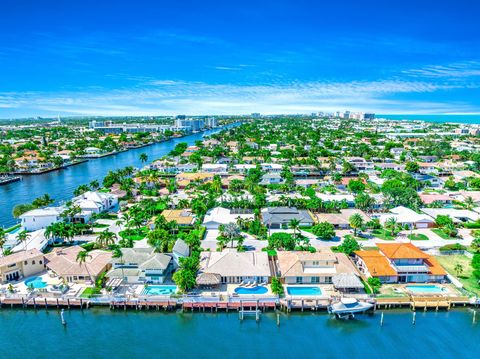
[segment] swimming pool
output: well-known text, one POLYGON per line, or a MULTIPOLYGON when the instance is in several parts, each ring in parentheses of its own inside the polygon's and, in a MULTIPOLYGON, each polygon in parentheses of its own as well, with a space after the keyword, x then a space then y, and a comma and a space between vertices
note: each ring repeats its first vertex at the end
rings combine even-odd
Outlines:
POLYGON ((36 276, 38 277, 33 277, 26 280, 24 283, 27 287, 32 287, 36 289, 42 288, 46 288, 47 287, 47 283, 40 277, 36 276))
POLYGON ((289 295, 296 296, 317 296, 322 295, 322 291, 321 291, 320 287, 312 286, 288 286, 287 288, 287 292, 289 295))
POLYGON ((405 288, 410 291, 414 293, 442 293, 446 291, 443 287, 436 285, 407 285, 405 288))
POLYGON ((176 293, 177 290, 177 286, 173 285, 150 285, 142 290, 142 295, 145 295, 154 296, 159 295, 170 295, 176 293))
POLYGON ((252 295, 265 294, 269 291, 268 290, 266 287, 262 286, 257 286, 253 287, 238 287, 234 289, 235 293, 242 295, 250 294, 252 295))

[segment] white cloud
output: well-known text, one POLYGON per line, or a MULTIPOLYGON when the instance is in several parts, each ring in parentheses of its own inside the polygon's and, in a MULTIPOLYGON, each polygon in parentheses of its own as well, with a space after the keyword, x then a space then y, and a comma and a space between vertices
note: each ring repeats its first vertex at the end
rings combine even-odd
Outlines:
POLYGON ((417 69, 412 69, 403 71, 403 73, 413 77, 440 78, 462 78, 469 77, 480 76, 480 61, 466 61, 443 65, 431 65, 427 66, 417 69))
POLYGON ((434 83, 423 81, 409 81, 391 80, 364 82, 360 81, 346 82, 321 82, 257 85, 210 84, 199 82, 190 82, 149 79, 133 88, 112 90, 92 89, 85 91, 54 93, 0 93, 0 108, 16 107, 15 112, 18 116, 58 114, 65 115, 169 115, 181 113, 192 114, 236 114, 256 112, 269 113, 301 113, 324 110, 350 109, 354 110, 373 111, 380 113, 404 113, 413 112, 420 113, 471 112, 478 110, 467 104, 454 102, 414 101, 398 100, 398 95, 415 93, 419 94, 463 88, 451 82, 441 83, 434 83))

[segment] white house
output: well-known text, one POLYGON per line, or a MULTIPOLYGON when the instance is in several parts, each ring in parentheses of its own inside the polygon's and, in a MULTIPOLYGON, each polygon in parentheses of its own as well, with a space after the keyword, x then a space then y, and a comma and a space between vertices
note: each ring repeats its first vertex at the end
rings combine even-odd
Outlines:
POLYGON ((208 211, 204 219, 203 224, 208 230, 218 230, 221 224, 235 223, 239 217, 243 219, 254 219, 254 214, 248 213, 249 214, 241 213, 234 213, 229 209, 221 207, 217 207, 208 211))
POLYGON ((408 227, 413 228, 429 228, 433 227, 435 222, 432 217, 424 213, 418 213, 408 208, 401 206, 397 206, 399 207, 392 208, 389 213, 385 213, 371 216, 373 217, 377 217, 382 225, 390 218, 394 218, 397 222, 403 226, 407 225, 408 227))
POLYGON ((34 231, 45 228, 54 223, 58 222, 61 218, 60 216, 64 209, 63 207, 48 207, 46 208, 36 209, 29 211, 25 213, 20 216, 22 228, 27 231, 34 231))

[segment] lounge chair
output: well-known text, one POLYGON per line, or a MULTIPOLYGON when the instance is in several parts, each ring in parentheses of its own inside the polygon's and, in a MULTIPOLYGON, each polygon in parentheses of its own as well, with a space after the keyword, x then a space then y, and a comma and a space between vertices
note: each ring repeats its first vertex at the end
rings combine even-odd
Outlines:
POLYGON ((244 286, 245 284, 243 280, 239 285, 240 286, 244 286))

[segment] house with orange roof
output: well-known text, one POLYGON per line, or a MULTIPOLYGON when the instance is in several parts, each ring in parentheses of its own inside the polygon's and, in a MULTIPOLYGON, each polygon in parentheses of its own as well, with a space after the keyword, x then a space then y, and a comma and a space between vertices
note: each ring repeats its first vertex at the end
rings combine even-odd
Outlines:
POLYGON ((436 259, 422 251, 414 245, 410 243, 377 243, 378 250, 360 250, 355 252, 355 262, 359 270, 368 277, 376 277, 383 283, 441 282, 446 280, 447 273, 436 260, 436 259))

